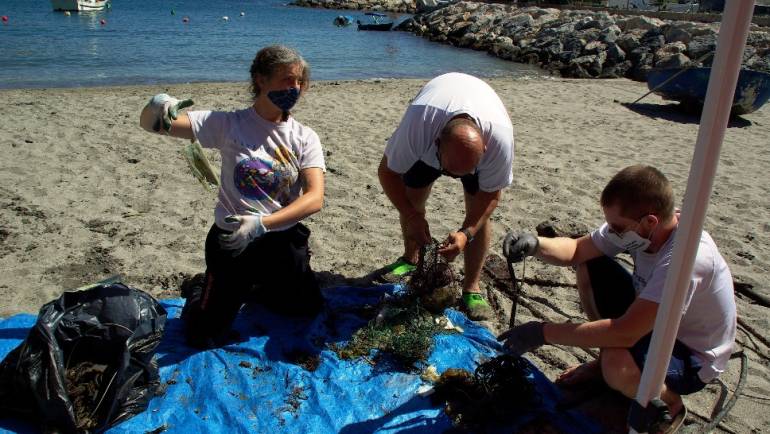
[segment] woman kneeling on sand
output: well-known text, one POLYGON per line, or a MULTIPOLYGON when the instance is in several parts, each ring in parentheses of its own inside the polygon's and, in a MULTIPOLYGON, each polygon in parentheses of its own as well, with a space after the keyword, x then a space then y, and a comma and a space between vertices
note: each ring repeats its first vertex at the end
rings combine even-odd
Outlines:
POLYGON ((246 297, 257 286, 256 299, 269 308, 283 314, 305 316, 318 313, 323 302, 317 282, 309 264, 308 239, 311 231, 299 221, 321 210, 323 204, 325 163, 319 137, 313 130, 301 124, 292 117, 290 111, 302 93, 308 89, 310 70, 308 64, 295 50, 282 46, 270 46, 258 51, 250 69, 253 106, 231 112, 197 111, 178 113, 179 109, 191 104, 163 94, 154 96, 141 113, 140 124, 147 131, 199 141, 203 147, 219 149, 221 156, 221 181, 213 224, 205 241, 206 273, 205 285, 188 296, 182 315, 189 343, 197 347, 208 348, 222 346, 238 336, 230 328, 246 297))

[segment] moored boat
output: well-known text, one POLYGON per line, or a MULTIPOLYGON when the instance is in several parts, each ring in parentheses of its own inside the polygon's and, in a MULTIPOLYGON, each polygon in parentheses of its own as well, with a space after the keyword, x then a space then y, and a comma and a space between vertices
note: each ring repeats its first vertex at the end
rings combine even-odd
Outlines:
POLYGON ((357 26, 358 30, 389 31, 395 23, 387 18, 386 14, 372 12, 368 12, 364 15, 368 18, 369 22, 362 22, 359 20, 357 20, 357 26))
MULTIPOLYGON (((653 69, 648 73, 647 84, 649 89, 654 93, 668 100, 679 101, 683 106, 695 110, 700 111, 704 105, 711 68, 666 68, 664 69, 653 69)), ((764 72, 745 69, 741 69, 738 80, 731 110, 732 115, 748 114, 757 110, 770 99, 770 74, 764 72)))
POLYGON ((110 0, 51 0, 53 9, 55 11, 98 11, 106 9, 110 7, 110 0))

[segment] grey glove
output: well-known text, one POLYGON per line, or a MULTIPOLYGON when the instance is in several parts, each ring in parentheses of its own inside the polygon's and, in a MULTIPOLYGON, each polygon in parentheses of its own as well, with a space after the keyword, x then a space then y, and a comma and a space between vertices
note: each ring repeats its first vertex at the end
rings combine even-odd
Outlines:
POLYGON ((504 256, 508 259, 509 262, 520 262, 527 256, 533 256, 537 252, 539 245, 539 241, 537 237, 529 233, 511 231, 507 233, 504 239, 502 247, 504 256))
POLYGON ((535 350, 546 343, 544 336, 544 322, 532 321, 512 328, 498 336, 497 340, 503 342, 503 346, 508 354, 518 357, 525 353, 535 350))
POLYGON ((246 215, 226 216, 225 221, 229 223, 239 223, 239 228, 231 233, 227 234, 220 234, 219 239, 220 245, 223 249, 231 251, 233 257, 240 255, 252 241, 269 232, 262 222, 262 215, 246 215))
POLYGON ((179 100, 166 94, 157 94, 151 98, 147 105, 152 113, 152 118, 148 118, 145 124, 140 121, 140 125, 147 131, 162 132, 168 132, 172 126, 172 121, 177 119, 180 110, 193 105, 192 99, 179 100))

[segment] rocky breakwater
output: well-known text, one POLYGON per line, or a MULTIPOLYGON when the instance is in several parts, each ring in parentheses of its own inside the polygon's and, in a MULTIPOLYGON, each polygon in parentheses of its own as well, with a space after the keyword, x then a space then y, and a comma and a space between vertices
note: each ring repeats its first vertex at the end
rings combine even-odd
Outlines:
MULTIPOLYGON (((397 29, 414 32, 431 40, 488 52, 500 58, 537 65, 566 77, 583 78, 615 78, 624 77, 644 81, 649 70, 654 67, 678 67, 697 62, 699 66, 710 66, 716 46, 718 25, 683 21, 668 21, 642 16, 624 16, 592 11, 548 9, 533 7, 519 8, 509 5, 468 2, 459 2, 430 12, 418 14, 400 24, 397 29)), ((770 73, 770 33, 754 30, 750 34, 744 56, 744 67, 770 73)))
POLYGON ((289 4, 297 6, 317 8, 380 11, 387 11, 399 13, 416 13, 418 10, 415 0, 294 0, 289 4))

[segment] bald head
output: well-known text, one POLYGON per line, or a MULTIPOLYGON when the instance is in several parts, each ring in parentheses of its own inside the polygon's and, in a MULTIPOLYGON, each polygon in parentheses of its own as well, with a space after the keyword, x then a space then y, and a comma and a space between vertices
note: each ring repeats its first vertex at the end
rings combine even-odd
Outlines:
POLYGON ((452 174, 460 176, 473 173, 481 158, 485 150, 485 147, 481 133, 478 127, 474 121, 465 117, 458 117, 449 121, 442 130, 439 136, 439 151, 441 167, 452 174))

